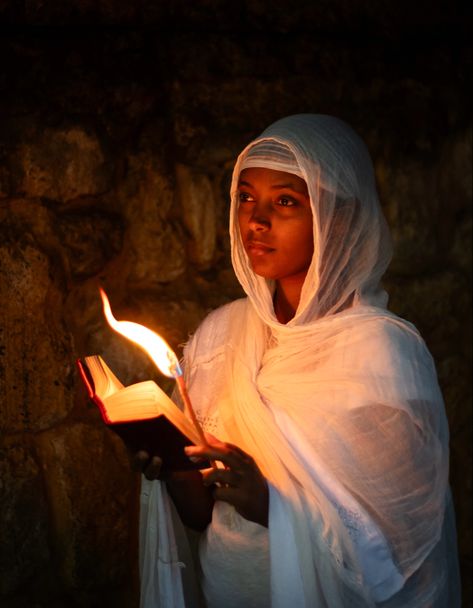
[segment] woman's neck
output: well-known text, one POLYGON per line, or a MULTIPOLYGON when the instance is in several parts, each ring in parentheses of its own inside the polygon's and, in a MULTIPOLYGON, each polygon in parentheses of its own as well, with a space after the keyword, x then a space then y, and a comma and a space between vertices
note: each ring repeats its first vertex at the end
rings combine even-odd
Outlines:
POLYGON ((280 323, 285 324, 289 322, 294 316, 298 307, 302 285, 298 283, 281 284, 278 281, 273 300, 274 310, 276 317, 280 323))

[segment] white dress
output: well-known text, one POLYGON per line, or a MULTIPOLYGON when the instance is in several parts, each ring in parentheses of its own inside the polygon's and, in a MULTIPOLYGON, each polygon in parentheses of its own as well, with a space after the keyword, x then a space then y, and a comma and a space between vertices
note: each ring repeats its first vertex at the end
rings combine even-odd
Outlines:
MULTIPOLYGON (((263 608, 271 605, 270 536, 268 529, 243 518, 228 503, 216 502, 211 521, 200 542, 200 557, 202 573, 202 584, 208 608, 230 608, 234 607, 263 608)), ((334 508, 357 549, 359 562, 364 570, 365 583, 371 586, 372 595, 379 601, 371 605, 403 606, 403 600, 396 600, 396 593, 405 585, 406 579, 397 568, 389 542, 380 529, 379 525, 319 460, 306 463, 311 468, 318 485, 334 508)), ((223 371, 232 327, 239 326, 242 301, 224 307, 212 313, 202 325, 186 349, 185 366, 189 371, 187 382, 197 415, 204 429, 224 441, 233 442, 235 438, 228 432, 219 415, 219 405, 225 398, 225 375, 223 371)), ((272 532, 274 551, 292 551, 278 536, 285 513, 279 513, 281 498, 276 489, 271 486, 269 528, 272 532)), ((297 432, 283 414, 273 407, 273 414, 286 435, 297 432)), ((297 436, 293 439, 301 448, 301 458, 303 458, 303 437, 297 436)), ((267 341, 267 351, 273 346, 270 334, 267 341)), ((448 506, 448 525, 451 525, 451 505, 448 506)), ((443 600, 439 597, 434 605, 441 608, 443 600)), ((321 598, 321 606, 325 605, 321 598)))
MULTIPOLYGON (((268 528, 242 518, 231 505, 218 501, 214 506, 211 523, 202 536, 199 549, 200 565, 202 572, 202 585, 208 608, 266 608, 270 605, 269 542, 268 528)), ((230 319, 228 315, 229 309, 225 307, 212 315, 210 320, 202 326, 193 342, 186 350, 185 368, 191 370, 188 376, 188 387, 198 419, 205 431, 224 441, 231 441, 219 417, 218 406, 224 387, 224 377, 220 372, 224 365, 226 336, 230 319)))

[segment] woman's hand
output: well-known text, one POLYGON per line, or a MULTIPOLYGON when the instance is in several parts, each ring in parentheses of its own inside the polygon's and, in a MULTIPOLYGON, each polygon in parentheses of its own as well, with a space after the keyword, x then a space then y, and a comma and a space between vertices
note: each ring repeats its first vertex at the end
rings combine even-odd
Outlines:
POLYGON ((210 489, 203 484, 203 477, 200 471, 196 470, 186 471, 177 471, 162 473, 163 460, 157 456, 152 456, 144 449, 130 455, 131 466, 134 471, 142 473, 149 480, 157 479, 166 482, 168 492, 175 505, 183 523, 194 530, 203 531, 210 522, 214 501, 211 495, 210 489))
POLYGON ((150 480, 159 479, 162 466, 162 459, 157 456, 151 456, 146 450, 141 450, 130 455, 130 459, 131 467, 133 471, 142 473, 146 479, 150 480))
POLYGON ((185 448, 186 455, 222 462, 226 468, 209 469, 202 471, 204 484, 208 486, 214 485, 213 496, 215 500, 221 500, 233 505, 238 513, 246 519, 268 527, 268 516, 269 494, 266 480, 257 466, 252 457, 236 446, 228 443, 224 443, 207 434, 208 446, 190 446, 185 448))

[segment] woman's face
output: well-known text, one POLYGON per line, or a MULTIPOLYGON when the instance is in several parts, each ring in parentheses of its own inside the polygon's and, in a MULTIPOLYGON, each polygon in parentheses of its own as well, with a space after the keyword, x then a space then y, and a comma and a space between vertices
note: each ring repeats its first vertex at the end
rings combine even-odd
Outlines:
POLYGON ((302 286, 313 256, 313 221, 309 195, 305 181, 294 174, 263 168, 247 168, 241 172, 238 185, 238 219, 243 244, 254 272, 260 276, 277 281, 281 284, 287 282, 298 283, 302 286))

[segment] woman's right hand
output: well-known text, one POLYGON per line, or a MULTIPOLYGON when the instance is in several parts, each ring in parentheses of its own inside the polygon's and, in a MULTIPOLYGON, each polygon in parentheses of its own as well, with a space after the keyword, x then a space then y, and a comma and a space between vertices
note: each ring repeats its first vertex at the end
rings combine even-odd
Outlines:
POLYGON ((146 479, 151 480, 160 479, 160 476, 163 462, 161 458, 157 456, 151 456, 146 450, 139 450, 138 452, 130 454, 131 467, 133 471, 142 473, 146 479))

